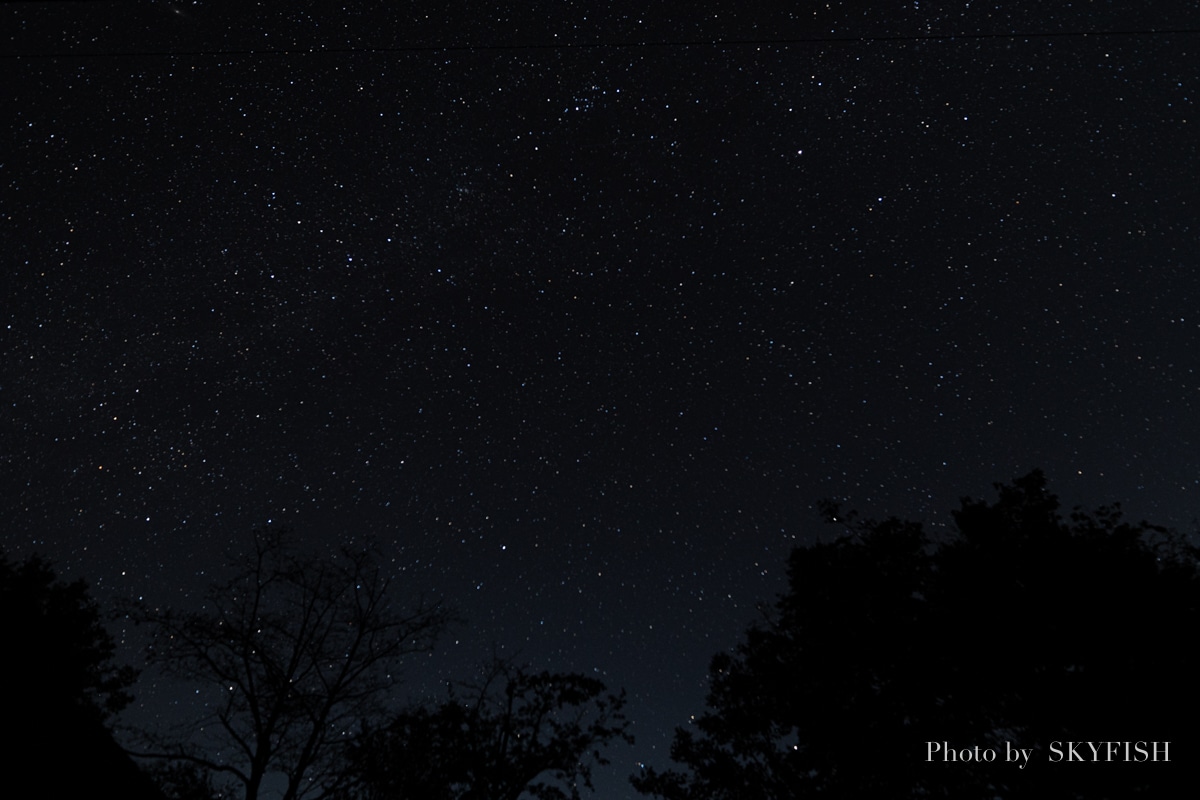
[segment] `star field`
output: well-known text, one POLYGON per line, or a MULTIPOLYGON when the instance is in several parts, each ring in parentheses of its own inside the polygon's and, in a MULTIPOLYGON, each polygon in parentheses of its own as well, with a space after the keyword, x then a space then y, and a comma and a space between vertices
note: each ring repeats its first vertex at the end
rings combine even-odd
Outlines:
MULTIPOLYGON (((665 764, 670 731, 701 708, 708 658, 729 646, 778 590, 789 549, 824 535, 814 503, 828 496, 871 515, 903 515, 944 526, 960 495, 990 496, 990 486, 1041 465, 1068 507, 1121 501, 1131 516, 1190 530, 1200 490, 1196 150, 1197 4, 1091 8, 912 3, 888 16, 858 2, 751 18, 727 3, 702 4, 676 20, 651 12, 597 14, 578 6, 393 11, 382 4, 107 3, 6 5, 0 10, 9 114, 0 172, 7 287, 1 307, 5 550, 45 553, 104 598, 142 596, 183 604, 221 568, 223 552, 269 521, 329 547, 370 537, 383 542, 407 588, 448 598, 467 619, 411 684, 418 693, 469 670, 497 646, 547 669, 587 671, 628 690, 638 744, 616 756, 600 797, 633 797, 624 779, 639 762, 665 764)), ((138 687, 142 715, 171 716, 159 693, 138 687)))

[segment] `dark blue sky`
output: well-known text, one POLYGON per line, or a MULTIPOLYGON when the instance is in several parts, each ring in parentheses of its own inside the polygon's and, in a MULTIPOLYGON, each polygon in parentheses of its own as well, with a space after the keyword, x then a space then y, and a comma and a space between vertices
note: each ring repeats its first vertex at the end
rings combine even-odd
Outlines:
MULTIPOLYGON (((747 14, 731 3, 690 4, 684 13, 593 11, 569 3, 507 8, 328 3, 114 2, 0 5, 7 124, 0 165, 4 241, 2 547, 18 555, 40 550, 105 597, 139 595, 184 605, 256 527, 272 520, 330 548, 371 536, 385 543, 407 588, 447 596, 469 620, 411 681, 416 692, 466 673, 497 646, 542 668, 583 671, 628 689, 638 746, 617 754, 602 797, 633 796, 622 782, 637 761, 664 764, 671 728, 702 708, 706 666, 779 590, 789 549, 824 535, 814 503, 828 496, 876 517, 894 514, 945 526, 960 495, 990 496, 991 486, 1041 466, 1066 506, 1122 502, 1131 516, 1190 530, 1200 494, 1200 375, 1196 115, 1200 8, 1195 2, 1046 8, 1044 4, 912 3, 885 13, 864 2, 747 14)), ((174 714, 145 686, 141 714, 174 714)))

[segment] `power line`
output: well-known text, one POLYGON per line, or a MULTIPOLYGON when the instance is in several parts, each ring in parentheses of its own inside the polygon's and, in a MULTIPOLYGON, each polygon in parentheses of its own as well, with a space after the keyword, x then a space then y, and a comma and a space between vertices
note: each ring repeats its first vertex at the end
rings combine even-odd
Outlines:
POLYGON ((286 57, 322 55, 516 52, 527 51, 611 50, 698 48, 786 47, 792 45, 909 42, 957 42, 991 40, 1065 39, 1154 37, 1176 35, 1197 35, 1200 28, 1171 28, 1163 29, 945 34, 843 36, 833 35, 762 39, 641 41, 595 43, 574 43, 394 46, 374 47, 232 49, 161 51, 4 53, 0 58, 22 60, 137 58, 242 57, 286 57))

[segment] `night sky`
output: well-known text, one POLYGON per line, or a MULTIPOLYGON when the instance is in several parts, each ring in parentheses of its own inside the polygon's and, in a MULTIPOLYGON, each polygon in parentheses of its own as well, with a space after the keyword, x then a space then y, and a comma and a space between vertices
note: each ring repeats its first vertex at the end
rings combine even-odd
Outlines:
MULTIPOLYGON (((415 696, 470 673, 495 650, 546 669, 589 673, 627 691, 637 746, 615 750, 600 797, 634 797, 624 779, 640 761, 665 767, 671 730, 702 710, 707 666, 781 589, 790 549, 832 535, 815 504, 828 497, 871 516, 899 515, 943 527, 961 495, 992 498, 991 485, 1042 467, 1066 506, 1121 502, 1129 516, 1192 531, 1200 500, 1199 3, 783 3, 747 11, 730 1, 602 11, 585 4, 112 2, 0 4, 4 137, 0 150, 2 548, 16 557, 43 552, 66 577, 85 577, 101 601, 133 597, 184 607, 261 524, 287 525, 302 541, 329 549, 374 538, 386 549, 403 593, 444 596, 466 619, 408 679, 415 696)), ((183 713, 146 678, 134 713, 153 719, 183 713)))

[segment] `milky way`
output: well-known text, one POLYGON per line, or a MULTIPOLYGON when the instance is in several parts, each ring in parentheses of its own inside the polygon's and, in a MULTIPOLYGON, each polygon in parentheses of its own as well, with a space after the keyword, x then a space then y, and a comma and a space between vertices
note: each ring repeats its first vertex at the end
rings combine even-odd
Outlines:
MULTIPOLYGON (((677 19, 571 7, 397 12, 379 4, 255 8, 223 3, 157 4, 7 4, 0 12, 9 113, 0 179, 9 282, 3 307, 4 547, 11 553, 46 552, 66 575, 87 577, 101 599, 134 596, 183 605, 221 568, 222 554, 269 520, 329 548, 373 538, 384 544, 406 589, 446 596, 468 620, 410 684, 425 693, 499 649, 544 668, 582 671, 628 689, 638 744, 615 755, 604 797, 633 796, 623 779, 639 763, 664 764, 671 729, 702 709, 706 669, 781 588, 789 549, 827 535, 814 504, 827 496, 875 516, 895 514, 943 526, 956 502, 1040 465, 1067 506, 1122 501, 1132 516, 1189 529, 1198 494, 1196 145, 1197 37, 1181 31, 1200 22, 1196 3, 1081 11, 968 4, 935 14, 913 4, 886 17, 857 3, 753 19, 712 4, 677 19)), ((145 718, 176 714, 149 685, 138 690, 145 718)))

